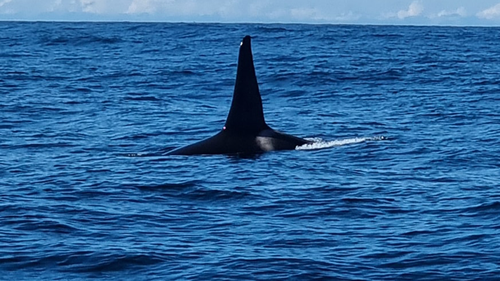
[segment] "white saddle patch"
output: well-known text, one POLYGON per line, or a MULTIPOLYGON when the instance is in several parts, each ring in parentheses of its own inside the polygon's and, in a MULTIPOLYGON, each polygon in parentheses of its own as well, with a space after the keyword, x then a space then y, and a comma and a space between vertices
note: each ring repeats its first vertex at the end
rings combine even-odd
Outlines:
POLYGON ((264 151, 270 151, 274 150, 273 139, 270 137, 257 136, 256 138, 256 142, 259 147, 264 151))

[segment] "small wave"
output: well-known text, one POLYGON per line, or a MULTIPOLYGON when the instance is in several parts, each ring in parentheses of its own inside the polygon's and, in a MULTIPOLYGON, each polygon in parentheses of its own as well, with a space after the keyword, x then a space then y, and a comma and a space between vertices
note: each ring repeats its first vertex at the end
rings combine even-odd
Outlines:
POLYGON ((308 140, 313 141, 313 142, 296 147, 296 150, 314 150, 334 147, 360 143, 368 141, 374 141, 387 140, 387 137, 383 136, 376 136, 374 137, 360 137, 345 139, 336 140, 330 141, 326 141, 320 138, 305 138, 308 140))
POLYGON ((72 45, 79 46, 91 44, 113 44, 122 42, 122 39, 115 37, 110 37, 86 34, 75 36, 67 35, 63 34, 56 37, 42 37, 41 40, 42 43, 48 46, 57 45, 72 45))
POLYGON ((192 200, 205 201, 231 200, 243 199, 253 195, 251 192, 240 190, 231 190, 209 189, 201 188, 199 189, 189 190, 183 193, 182 195, 192 200))
POLYGON ((175 189, 181 189, 195 187, 198 183, 199 185, 199 181, 193 180, 191 181, 177 182, 173 182, 154 185, 148 185, 138 186, 139 189, 143 190, 147 190, 151 191, 154 190, 175 189))
POLYGON ((489 202, 478 205, 463 209, 464 213, 469 214, 471 214, 475 216, 480 215, 489 215, 494 214, 492 215, 497 215, 499 210, 500 210, 500 203, 499 201, 495 201, 493 202, 489 202))
POLYGON ((163 193, 167 191, 166 196, 176 196, 195 201, 207 201, 230 200, 234 200, 243 199, 254 195, 251 192, 243 190, 231 189, 232 190, 218 189, 213 189, 201 187, 197 187, 202 183, 196 179, 191 181, 172 183, 167 183, 156 185, 149 185, 137 186, 140 190, 145 191, 159 192, 163 193))
POLYGON ((158 101, 159 99, 153 96, 139 96, 135 97, 131 96, 129 97, 125 97, 125 100, 132 101, 158 101))

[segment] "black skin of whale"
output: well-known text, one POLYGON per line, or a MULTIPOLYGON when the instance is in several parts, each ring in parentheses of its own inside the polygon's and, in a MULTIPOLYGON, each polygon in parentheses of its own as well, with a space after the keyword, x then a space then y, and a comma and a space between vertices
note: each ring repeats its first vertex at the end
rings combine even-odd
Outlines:
POLYGON ((225 125, 221 131, 215 135, 199 142, 167 152, 165 155, 193 155, 216 154, 258 154, 275 150, 293 150, 298 146, 311 143, 310 141, 290 135, 278 132, 270 128, 266 123, 264 117, 262 103, 254 67, 251 46, 251 36, 245 36, 240 46, 237 73, 233 97, 231 107, 225 125))

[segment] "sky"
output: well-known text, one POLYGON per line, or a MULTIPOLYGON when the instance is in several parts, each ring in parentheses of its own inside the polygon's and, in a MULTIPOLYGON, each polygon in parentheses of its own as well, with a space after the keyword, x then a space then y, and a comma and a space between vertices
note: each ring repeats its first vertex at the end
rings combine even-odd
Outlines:
POLYGON ((500 0, 0 0, 0 20, 59 21, 139 21, 174 22, 247 22, 270 23, 317 23, 340 24, 385 24, 408 25, 469 25, 500 26, 500 0))

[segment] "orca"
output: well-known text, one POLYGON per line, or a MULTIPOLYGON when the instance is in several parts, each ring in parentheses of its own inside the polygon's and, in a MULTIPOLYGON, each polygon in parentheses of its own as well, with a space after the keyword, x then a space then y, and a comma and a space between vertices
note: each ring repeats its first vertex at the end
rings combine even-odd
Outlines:
POLYGON ((255 155, 270 151, 281 150, 293 150, 298 146, 311 143, 313 142, 304 139, 276 131, 269 127, 265 122, 261 97, 254 68, 253 57, 251 49, 251 36, 245 36, 240 45, 236 78, 232 102, 225 124, 221 131, 215 135, 199 142, 167 152, 165 155, 189 155, 220 154, 255 155))

